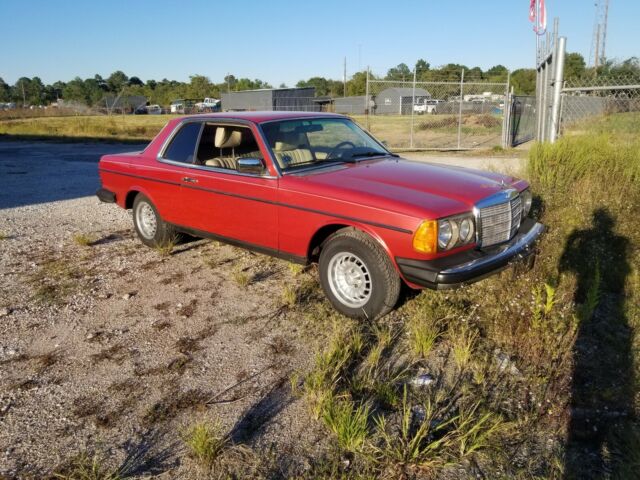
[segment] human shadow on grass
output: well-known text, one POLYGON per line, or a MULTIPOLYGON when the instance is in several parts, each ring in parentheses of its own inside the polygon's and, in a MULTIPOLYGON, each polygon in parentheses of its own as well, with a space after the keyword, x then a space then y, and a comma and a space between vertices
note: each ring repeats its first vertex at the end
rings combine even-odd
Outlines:
POLYGON ((574 230, 568 238, 559 262, 559 273, 574 272, 577 282, 574 300, 578 312, 579 324, 573 355, 574 363, 564 471, 566 479, 605 478, 638 478, 640 435, 633 416, 634 374, 632 351, 632 332, 626 316, 625 299, 625 284, 631 269, 629 262, 630 244, 628 238, 614 233, 615 221, 606 208, 593 210, 591 228, 574 230))
POLYGON ((260 434, 264 426, 272 420, 291 403, 293 399, 289 383, 285 376, 277 381, 273 387, 259 400, 248 409, 236 423, 228 435, 233 444, 248 444, 260 434))
POLYGON ((121 478, 136 478, 143 476, 158 475, 176 466, 177 462, 177 453, 179 449, 179 443, 175 440, 170 440, 170 436, 165 431, 158 429, 151 429, 142 434, 140 438, 136 441, 127 441, 124 447, 127 454, 118 470, 118 476, 121 478))

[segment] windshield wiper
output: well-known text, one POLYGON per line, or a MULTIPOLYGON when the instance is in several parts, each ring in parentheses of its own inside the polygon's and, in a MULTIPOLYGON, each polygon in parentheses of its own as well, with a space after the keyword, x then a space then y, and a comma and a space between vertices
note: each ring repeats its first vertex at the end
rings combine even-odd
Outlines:
POLYGON ((363 152, 356 152, 350 155, 350 158, 354 159, 360 157, 369 157, 393 155, 386 152, 370 151, 367 151, 363 152))

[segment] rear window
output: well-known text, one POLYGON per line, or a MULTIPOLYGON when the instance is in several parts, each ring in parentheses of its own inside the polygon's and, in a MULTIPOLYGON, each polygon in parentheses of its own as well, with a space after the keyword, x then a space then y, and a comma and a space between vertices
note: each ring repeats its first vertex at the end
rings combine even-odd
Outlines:
POLYGON ((186 163, 193 163, 193 159, 196 145, 202 124, 198 122, 192 122, 186 124, 178 131, 165 151, 163 157, 170 160, 186 163))

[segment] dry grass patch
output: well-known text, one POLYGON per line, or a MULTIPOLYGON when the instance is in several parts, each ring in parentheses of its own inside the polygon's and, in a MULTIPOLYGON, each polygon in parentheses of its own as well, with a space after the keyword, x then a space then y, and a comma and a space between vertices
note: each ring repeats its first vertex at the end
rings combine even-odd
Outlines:
POLYGON ((92 246, 97 239, 95 236, 83 233, 81 233, 73 235, 73 240, 76 245, 83 246, 92 246))

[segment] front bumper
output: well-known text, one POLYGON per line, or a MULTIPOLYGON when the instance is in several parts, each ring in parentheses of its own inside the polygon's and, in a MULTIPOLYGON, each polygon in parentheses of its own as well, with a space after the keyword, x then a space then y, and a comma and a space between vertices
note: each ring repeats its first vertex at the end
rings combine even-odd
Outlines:
POLYGON ((421 286, 434 289, 447 289, 478 281, 502 270, 514 262, 526 259, 535 253, 534 247, 536 242, 545 229, 544 225, 538 223, 531 219, 525 219, 516 235, 509 242, 484 249, 474 249, 434 260, 425 260, 409 259, 396 257, 396 262, 404 278, 411 283, 421 286))

